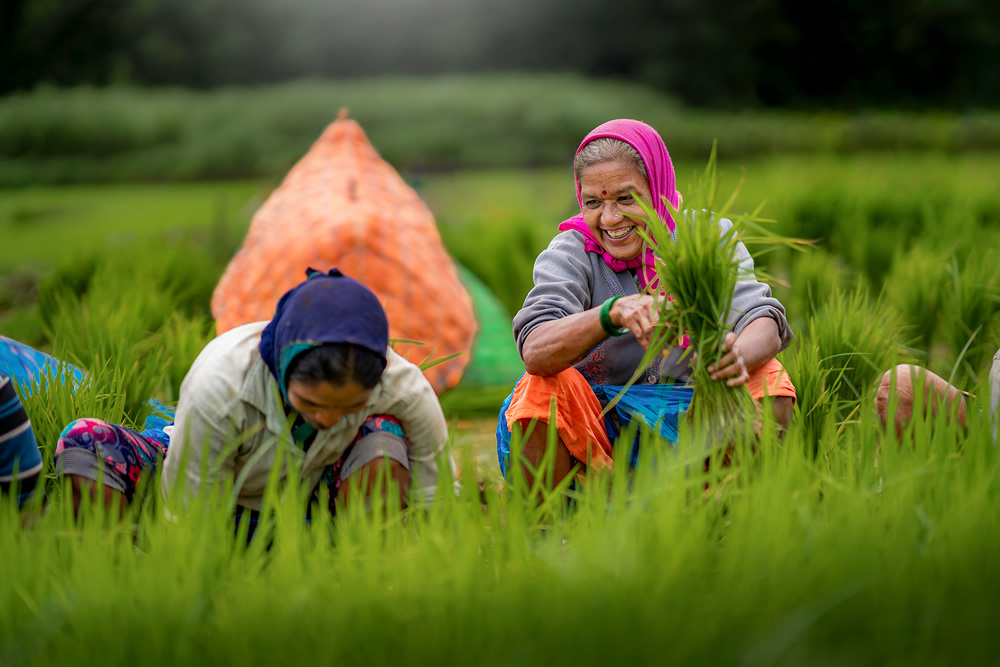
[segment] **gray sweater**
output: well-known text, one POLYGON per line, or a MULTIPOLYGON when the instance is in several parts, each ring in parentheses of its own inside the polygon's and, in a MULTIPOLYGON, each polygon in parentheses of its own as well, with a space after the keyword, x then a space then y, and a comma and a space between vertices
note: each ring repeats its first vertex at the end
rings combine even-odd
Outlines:
MULTIPOLYGON (((513 320, 513 331, 522 359, 524 343, 531 331, 543 323, 587 310, 616 295, 626 296, 640 293, 633 274, 629 271, 615 272, 598 254, 585 252, 583 237, 578 231, 566 231, 557 235, 535 261, 533 273, 534 286, 525 299, 524 304, 513 320)), ((782 304, 771 296, 770 287, 755 280, 753 259, 741 242, 738 249, 742 280, 737 283, 729 318, 732 329, 737 335, 752 321, 761 317, 771 317, 776 321, 784 350, 792 337, 782 304)), ((623 385, 631 378, 641 361, 644 351, 633 335, 629 333, 619 337, 611 337, 602 342, 575 366, 591 384, 623 385)), ((692 373, 687 359, 681 361, 682 350, 676 347, 659 365, 653 364, 637 382, 650 384, 659 382, 661 376, 678 381, 687 381, 692 373)), ((720 234, 733 226, 729 220, 720 219, 720 234)))

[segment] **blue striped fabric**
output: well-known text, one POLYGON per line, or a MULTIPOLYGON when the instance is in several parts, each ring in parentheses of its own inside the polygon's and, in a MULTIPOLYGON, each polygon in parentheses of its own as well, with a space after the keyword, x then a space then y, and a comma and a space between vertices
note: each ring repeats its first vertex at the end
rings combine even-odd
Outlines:
POLYGON ((27 415, 9 377, 0 371, 0 489, 6 495, 16 486, 19 505, 23 505, 29 499, 42 470, 42 459, 27 415))

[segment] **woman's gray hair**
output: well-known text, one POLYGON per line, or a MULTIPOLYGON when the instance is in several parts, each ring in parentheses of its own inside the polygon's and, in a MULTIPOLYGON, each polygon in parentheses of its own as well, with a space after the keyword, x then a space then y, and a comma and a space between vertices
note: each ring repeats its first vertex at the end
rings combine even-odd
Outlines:
POLYGON ((582 171, 587 167, 604 162, 613 161, 633 167, 648 181, 648 177, 645 166, 637 150, 625 141, 610 137, 602 137, 593 140, 585 145, 577 154, 574 164, 575 173, 578 181, 582 171))

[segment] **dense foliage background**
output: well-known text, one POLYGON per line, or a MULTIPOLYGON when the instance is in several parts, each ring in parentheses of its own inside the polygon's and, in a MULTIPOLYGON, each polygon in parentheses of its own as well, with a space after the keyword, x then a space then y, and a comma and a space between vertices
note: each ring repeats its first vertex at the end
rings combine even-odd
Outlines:
POLYGON ((991 0, 889 0, 818 0, 807 3, 784 0, 618 0, 613 3, 591 0, 351 0, 85 0, 6 0, 0 8, 0 94, 45 84, 120 83, 198 87, 269 82, 307 76, 334 77, 455 72, 554 70, 635 79, 697 106, 877 106, 962 109, 1000 103, 1000 11, 991 0))

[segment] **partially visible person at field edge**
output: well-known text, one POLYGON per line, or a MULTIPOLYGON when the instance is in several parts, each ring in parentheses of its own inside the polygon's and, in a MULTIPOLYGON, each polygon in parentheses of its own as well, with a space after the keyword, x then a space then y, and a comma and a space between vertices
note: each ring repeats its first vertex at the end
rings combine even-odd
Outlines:
MULTIPOLYGON (((510 427, 517 423, 525 433, 532 420, 538 422, 524 443, 523 456, 535 465, 544 455, 551 397, 557 398, 557 433, 554 483, 565 477, 576 463, 598 467, 612 465, 612 443, 622 428, 640 411, 648 423, 674 424, 690 400, 690 388, 677 387, 692 378, 691 360, 677 347, 659 364, 654 363, 630 390, 632 410, 617 410, 602 420, 601 409, 635 373, 653 334, 656 317, 651 291, 656 290, 653 257, 637 230, 644 228, 643 212, 631 192, 652 207, 673 233, 674 222, 661 198, 666 197, 675 208, 680 204, 672 163, 662 139, 652 127, 635 120, 611 120, 586 135, 576 153, 574 168, 580 214, 561 223, 560 232, 534 262, 534 285, 513 321, 513 331, 526 371, 502 407, 497 432, 500 465, 506 475, 510 450, 510 427)), ((736 286, 729 319, 732 329, 725 337, 725 354, 710 370, 712 379, 734 387, 746 386, 756 399, 772 396, 775 415, 782 428, 788 423, 796 392, 775 355, 787 346, 792 336, 782 304, 771 296, 770 287, 753 279, 753 260, 742 243, 738 249, 742 280, 736 286)), ((720 219, 720 233, 732 227, 730 220, 720 219)), ((635 444, 629 462, 635 466, 639 452, 635 444)))
POLYGON ((32 496, 42 472, 43 462, 29 419, 14 388, 11 378, 0 370, 0 493, 5 496, 16 494, 18 505, 23 507, 32 496))
POLYGON ((450 467, 448 479, 454 479, 454 463, 444 452, 448 428, 435 393, 419 369, 389 348, 387 316, 377 298, 367 287, 335 270, 325 274, 310 269, 308 279, 282 296, 272 321, 247 324, 226 332, 209 343, 196 359, 181 386, 175 423, 165 429, 140 433, 102 421, 82 418, 66 426, 59 439, 55 456, 57 474, 70 480, 77 509, 84 494, 94 498, 98 479, 102 474, 106 503, 123 506, 133 500, 141 473, 154 471, 162 456, 161 490, 165 497, 179 480, 187 498, 205 488, 246 477, 238 491, 238 516, 248 510, 254 526, 280 438, 289 444, 291 465, 282 467, 282 483, 289 474, 297 474, 307 489, 328 485, 331 511, 335 513, 335 500, 347 501, 352 480, 367 480, 365 494, 370 494, 378 472, 389 459, 385 477, 398 483, 401 503, 432 500, 437 489, 439 456, 450 467), (244 440, 234 449, 231 445, 237 437, 244 440))
MULTIPOLYGON (((925 415, 936 415, 943 403, 947 420, 953 415, 964 432, 967 427, 966 416, 970 394, 959 389, 931 371, 915 365, 901 364, 885 372, 876 391, 876 409, 883 427, 888 426, 890 404, 895 393, 896 410, 893 419, 897 438, 902 439, 904 430, 913 418, 917 389, 922 384, 922 395, 925 415)), ((993 440, 997 439, 998 404, 1000 404, 1000 349, 995 353, 989 379, 990 411, 994 424, 993 440)))

